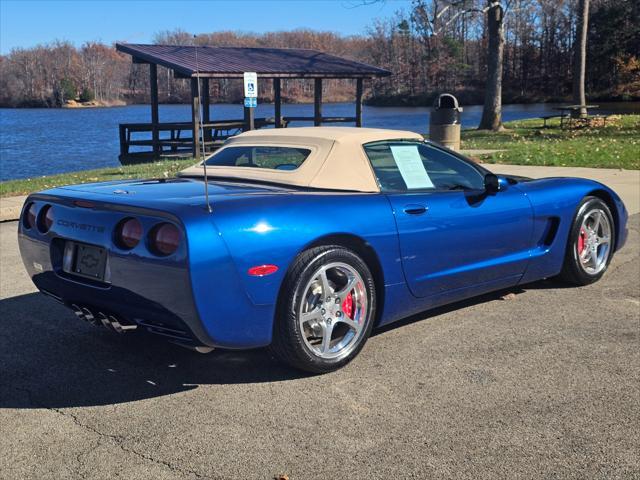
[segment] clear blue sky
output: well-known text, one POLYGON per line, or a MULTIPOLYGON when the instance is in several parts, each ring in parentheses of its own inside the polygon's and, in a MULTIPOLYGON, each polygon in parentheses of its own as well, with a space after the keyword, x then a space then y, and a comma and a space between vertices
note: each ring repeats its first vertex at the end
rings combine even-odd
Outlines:
POLYGON ((156 32, 179 28, 192 33, 205 33, 222 30, 261 32, 307 28, 332 31, 344 34, 364 33, 374 19, 388 17, 398 10, 410 8, 411 0, 389 0, 373 3, 369 0, 268 0, 150 1, 94 1, 90 0, 59 1, 0 0, 0 53, 5 54, 15 47, 27 47, 56 40, 67 40, 79 46, 86 41, 149 43, 156 32))

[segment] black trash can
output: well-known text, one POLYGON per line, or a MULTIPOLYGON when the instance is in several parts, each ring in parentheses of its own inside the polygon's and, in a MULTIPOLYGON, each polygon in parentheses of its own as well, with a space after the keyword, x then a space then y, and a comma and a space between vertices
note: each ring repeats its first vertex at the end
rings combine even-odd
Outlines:
POLYGON ((456 151, 460 149, 460 113, 464 110, 459 105, 457 99, 451 94, 445 93, 438 96, 435 102, 430 118, 429 136, 430 140, 456 151))

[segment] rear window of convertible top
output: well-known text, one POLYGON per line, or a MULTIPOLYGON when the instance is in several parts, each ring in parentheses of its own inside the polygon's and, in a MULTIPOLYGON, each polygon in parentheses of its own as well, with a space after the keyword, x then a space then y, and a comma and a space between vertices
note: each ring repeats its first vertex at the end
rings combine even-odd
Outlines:
POLYGON ((283 170, 295 170, 304 162, 311 152, 310 149, 292 147, 270 146, 231 146, 220 150, 206 160, 206 166, 213 166, 248 167, 257 168, 283 170))

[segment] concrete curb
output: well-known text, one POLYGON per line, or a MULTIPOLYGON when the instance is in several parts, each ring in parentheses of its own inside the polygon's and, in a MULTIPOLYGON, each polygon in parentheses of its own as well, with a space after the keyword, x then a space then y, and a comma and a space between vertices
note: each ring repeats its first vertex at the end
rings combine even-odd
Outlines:
POLYGON ((18 196, 14 197, 10 197, 0 198, 0 222, 3 222, 17 220, 19 217, 24 203, 27 197, 25 196, 18 196))
POLYGON ((506 150, 486 149, 472 149, 470 150, 461 150, 460 153, 464 155, 473 159, 475 157, 483 155, 490 155, 498 152, 502 152, 506 150))

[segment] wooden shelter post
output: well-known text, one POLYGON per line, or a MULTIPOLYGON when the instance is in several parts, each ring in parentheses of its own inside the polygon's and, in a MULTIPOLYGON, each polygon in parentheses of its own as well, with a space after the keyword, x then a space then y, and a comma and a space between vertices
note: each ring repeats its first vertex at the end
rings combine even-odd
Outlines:
POLYGON ((198 78, 191 78, 192 116, 193 154, 193 156, 199 161, 201 156, 200 147, 200 99, 198 95, 198 78))
POLYGON ((273 78, 274 98, 274 110, 275 124, 275 128, 282 128, 282 113, 281 106, 282 108, 281 89, 281 78, 273 78))
POLYGON ((322 123, 322 78, 315 78, 314 81, 314 125, 319 127, 322 123))
POLYGON ((363 78, 358 78, 356 82, 356 106, 355 113, 356 119, 355 123, 356 127, 362 127, 362 108, 363 86, 363 78))
POLYGON ((151 63, 149 64, 150 70, 150 93, 151 107, 152 147, 154 160, 160 157, 160 153, 159 132, 158 128, 159 120, 159 102, 158 93, 157 70, 157 64, 151 63))
MULTIPOLYGON (((203 78, 202 81, 202 97, 203 119, 203 123, 206 125, 210 123, 210 85, 209 78, 203 78)), ((212 136, 211 129, 204 128, 204 141, 212 141, 212 136)))

